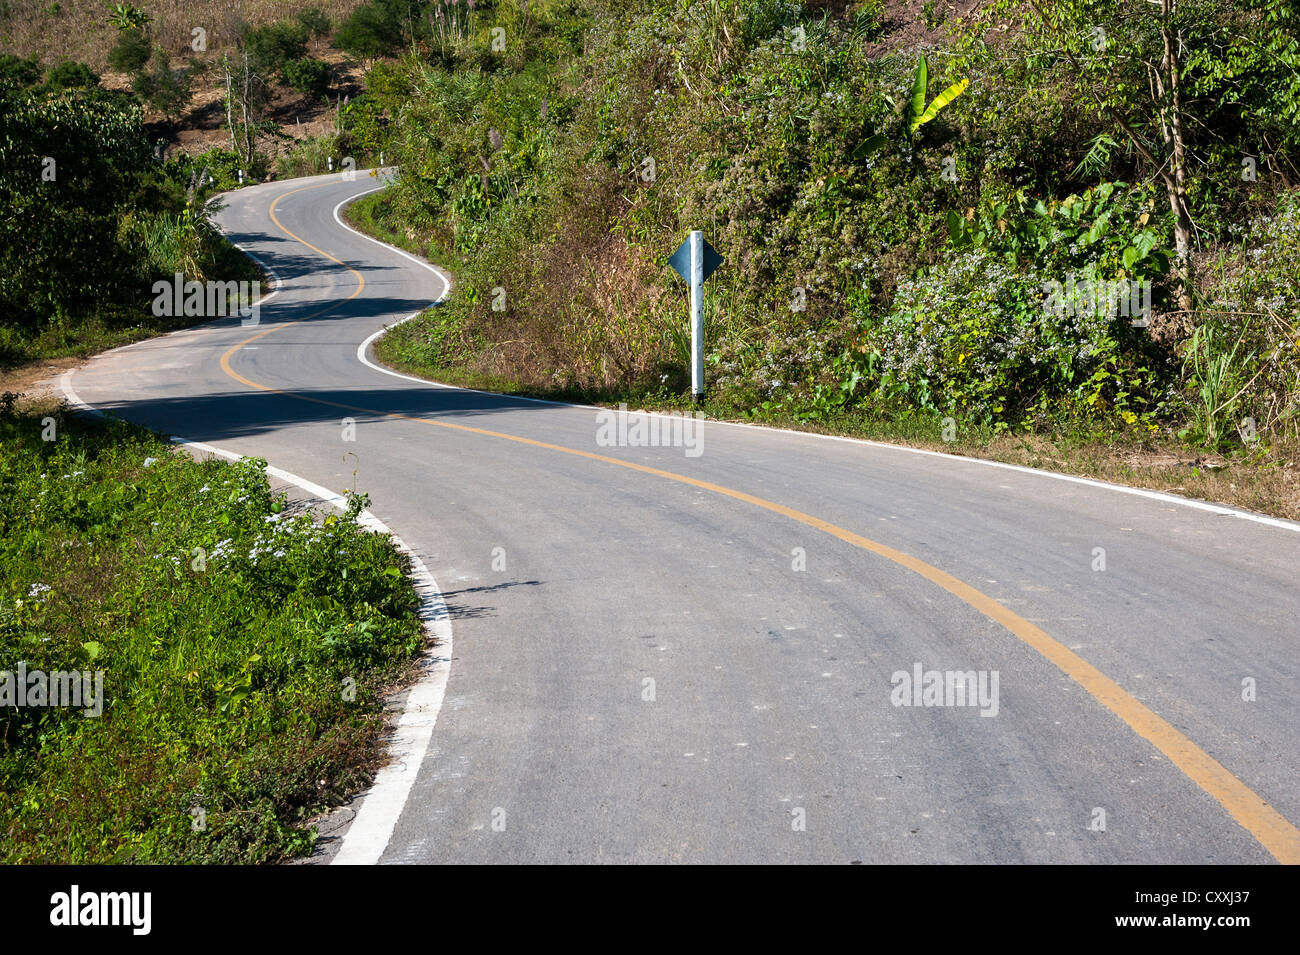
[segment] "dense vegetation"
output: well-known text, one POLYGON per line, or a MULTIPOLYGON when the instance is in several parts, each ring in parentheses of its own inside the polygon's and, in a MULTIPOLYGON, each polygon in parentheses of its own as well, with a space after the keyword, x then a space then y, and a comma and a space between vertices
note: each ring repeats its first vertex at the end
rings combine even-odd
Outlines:
POLYGON ((349 149, 401 164, 399 185, 365 202, 359 218, 453 266, 460 286, 448 305, 391 333, 380 348, 389 361, 456 380, 495 381, 537 392, 602 397, 679 395, 686 371, 685 290, 663 263, 692 227, 702 228, 727 261, 707 289, 708 377, 719 410, 836 422, 851 418, 909 419, 964 429, 1173 435, 1215 449, 1295 438, 1300 425, 1300 363, 1295 313, 1300 75, 1300 13, 1277 0, 1183 0, 1178 4, 1067 2, 1000 1, 965 16, 879 0, 829 7, 775 0, 684 2, 402 3, 420 16, 384 18, 390 5, 374 0, 353 16, 374 27, 368 52, 395 56, 375 64, 346 124, 349 149))
POLYGON ((233 184, 234 168, 217 157, 160 159, 145 133, 140 106, 128 95, 101 89, 93 75, 52 67, 44 84, 32 62, 11 56, 0 64, 0 299, 0 367, 51 355, 83 353, 170 328, 186 320, 152 315, 152 282, 181 273, 191 280, 255 280, 261 273, 221 238, 210 222, 206 201, 213 189, 233 184))
POLYGON ((0 862, 260 862, 307 850, 315 838, 301 820, 360 788, 373 765, 384 691, 423 640, 404 563, 385 537, 364 531, 355 521, 361 497, 348 515, 330 515, 320 524, 304 513, 290 514, 270 491, 260 460, 196 462, 154 436, 130 427, 16 413, 11 402, 0 409, 0 670, 103 670, 102 714, 52 707, 0 707, 0 862))

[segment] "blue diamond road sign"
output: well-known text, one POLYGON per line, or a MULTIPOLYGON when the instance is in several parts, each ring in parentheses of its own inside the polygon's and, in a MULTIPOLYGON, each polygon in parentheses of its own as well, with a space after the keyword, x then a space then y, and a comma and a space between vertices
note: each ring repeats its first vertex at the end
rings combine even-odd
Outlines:
MULTIPOLYGON (((679 275, 689 284, 690 280, 690 241, 689 236, 667 261, 679 275)), ((706 280, 724 260, 708 242, 703 240, 703 279, 706 280)))

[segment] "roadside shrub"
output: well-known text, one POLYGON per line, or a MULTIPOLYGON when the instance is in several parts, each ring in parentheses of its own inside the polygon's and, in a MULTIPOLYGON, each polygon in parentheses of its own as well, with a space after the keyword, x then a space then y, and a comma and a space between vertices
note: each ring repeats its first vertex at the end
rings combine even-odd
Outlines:
POLYGON ((247 163, 235 152, 219 147, 215 147, 197 155, 181 155, 170 161, 175 164, 175 179, 186 184, 205 174, 211 185, 211 190, 215 192, 226 191, 240 187, 239 171, 244 170, 244 185, 262 181, 269 170, 266 158, 260 153, 255 156, 253 164, 247 163))
POLYGON ((330 171, 330 159, 333 163, 333 170, 338 172, 349 147, 349 139, 346 134, 329 134, 323 136, 307 138, 296 142, 292 148, 278 157, 275 162, 277 173, 286 178, 323 174, 330 171))
POLYGON ((900 280, 891 310, 881 320, 863 322, 859 346, 866 358, 860 369, 868 384, 876 373, 876 398, 934 413, 950 414, 980 424, 1020 420, 1032 412, 1046 414, 1066 405, 1101 416, 1114 412, 1130 424, 1153 412, 1160 397, 1155 357, 1144 350, 1141 330, 1133 327, 1131 318, 1109 312, 1106 303, 1074 301, 1069 308, 1056 309, 1045 299, 1042 274, 1014 268, 981 250, 955 255, 915 279, 900 280))
POLYGON ((89 863, 267 862, 309 851, 314 835, 301 822, 365 784, 382 722, 382 694, 424 640, 402 558, 385 537, 367 532, 350 515, 292 513, 269 489, 262 460, 197 462, 141 429, 59 416, 56 441, 41 440, 41 418, 0 412, 0 669, 101 671, 101 713, 89 718, 79 708, 6 707, 0 729, 0 859, 7 863, 89 863))
POLYGON ((1272 211, 1258 213, 1237 231, 1244 241, 1225 255, 1226 260, 1206 277, 1207 310, 1197 316, 1200 324, 1184 349, 1190 366, 1188 402, 1196 412, 1193 434, 1201 438, 1241 432, 1262 433, 1274 432, 1300 437, 1300 287, 1295 263, 1300 260, 1300 189, 1283 194, 1272 211))

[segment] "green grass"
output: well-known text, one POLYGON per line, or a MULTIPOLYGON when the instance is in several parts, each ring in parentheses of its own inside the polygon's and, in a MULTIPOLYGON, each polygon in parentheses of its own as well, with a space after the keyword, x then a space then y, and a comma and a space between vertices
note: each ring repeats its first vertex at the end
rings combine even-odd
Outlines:
POLYGON ((384 692, 404 678, 423 639, 403 558, 385 537, 364 531, 351 515, 291 514, 269 488, 262 461, 196 462, 148 432, 124 424, 15 412, 10 401, 0 416, 0 670, 102 670, 104 706, 98 718, 70 709, 5 706, 0 754, 0 861, 7 863, 259 863, 309 852, 315 836, 303 821, 365 785, 375 767, 384 692))

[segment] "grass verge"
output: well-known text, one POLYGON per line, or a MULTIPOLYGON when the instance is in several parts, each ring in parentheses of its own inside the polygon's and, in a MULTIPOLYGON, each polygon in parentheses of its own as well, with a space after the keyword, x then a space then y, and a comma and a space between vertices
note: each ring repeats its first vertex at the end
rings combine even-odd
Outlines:
POLYGON ((4 744, 0 751, 0 861, 7 863, 261 863, 307 853, 316 836, 303 822, 366 784, 377 767, 384 694, 407 677, 423 637, 405 560, 385 537, 367 532, 354 520, 365 500, 354 496, 350 513, 317 520, 272 493, 261 460, 198 462, 141 428, 42 411, 16 410, 11 397, 0 406, 0 681, 19 671, 102 673, 101 712, 8 700, 0 708, 4 744))

